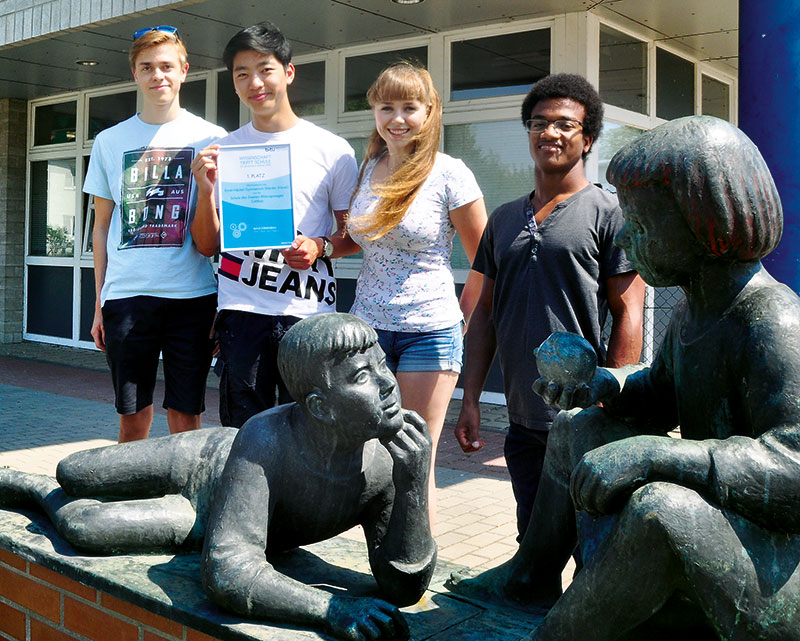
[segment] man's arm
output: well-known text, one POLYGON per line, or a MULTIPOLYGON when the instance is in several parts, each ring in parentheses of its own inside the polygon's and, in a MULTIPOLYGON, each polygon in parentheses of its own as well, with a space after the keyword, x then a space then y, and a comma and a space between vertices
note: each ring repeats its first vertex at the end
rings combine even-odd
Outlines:
MULTIPOLYGON (((295 239, 291 247, 282 251, 285 260, 291 268, 299 270, 309 269, 314 262, 322 255, 324 242, 321 237, 307 237, 299 234, 295 239)), ((337 210, 333 212, 336 222, 336 232, 328 237, 333 246, 333 252, 330 258, 336 258, 349 255, 358 252, 360 248, 346 232, 346 224, 347 210, 337 210)))
POLYGON ((463 385, 462 407, 454 433, 460 446, 464 452, 475 452, 485 445, 480 439, 480 395, 496 352, 496 335, 494 326, 492 305, 495 280, 484 276, 479 297, 472 314, 466 338, 465 366, 462 379, 463 385))
POLYGON ((94 221, 92 233, 92 242, 95 282, 96 296, 94 317, 91 332, 95 344, 100 350, 105 351, 105 336, 101 305, 101 292, 104 284, 108 260, 107 249, 107 241, 111 219, 115 205, 113 200, 94 196, 94 221))
POLYGON ((404 410, 405 426, 384 445, 392 459, 392 483, 394 487, 391 509, 387 524, 382 522, 385 512, 380 504, 363 524, 368 544, 370 564, 374 576, 382 591, 392 603, 403 606, 414 604, 421 598, 430 581, 436 561, 436 545, 431 534, 427 500, 428 494, 429 468, 432 444, 425 422, 416 413, 404 410))
POLYGON ((199 252, 204 256, 213 257, 219 248, 220 242, 220 223, 216 207, 214 192, 217 175, 217 167, 216 160, 219 154, 219 145, 214 144, 202 149, 193 161, 191 166, 195 179, 197 191, 197 200, 196 207, 190 228, 192 238, 199 252))
POLYGON ((607 279, 606 284, 609 308, 612 318, 612 327, 608 345, 606 366, 614 368, 637 363, 641 356, 643 336, 643 310, 645 291, 645 284, 635 271, 613 276, 607 279))
POLYGON ((261 619, 298 624, 327 631, 338 637, 351 640, 407 638, 407 626, 399 612, 391 605, 378 599, 338 597, 290 578, 276 571, 265 557, 271 500, 266 468, 278 470, 282 467, 269 453, 269 445, 241 433, 244 437, 236 440, 215 493, 216 498, 209 518, 203 553, 203 583, 213 600, 222 606, 240 614, 261 619), (380 631, 376 636, 362 633, 364 629, 380 631))

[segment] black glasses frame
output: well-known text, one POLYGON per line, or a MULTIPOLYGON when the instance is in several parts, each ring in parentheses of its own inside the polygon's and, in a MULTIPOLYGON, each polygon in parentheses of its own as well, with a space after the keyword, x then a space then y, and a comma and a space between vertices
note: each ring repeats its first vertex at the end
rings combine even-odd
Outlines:
POLYGON ((561 118, 553 120, 549 120, 544 118, 533 118, 525 121, 523 125, 525 129, 528 133, 534 133, 539 134, 545 132, 550 125, 554 125, 556 130, 562 133, 571 133, 572 130, 568 129, 562 129, 558 123, 574 123, 583 128, 584 124, 583 122, 575 119, 561 118), (545 123, 541 130, 538 129, 534 130, 532 123, 545 123))

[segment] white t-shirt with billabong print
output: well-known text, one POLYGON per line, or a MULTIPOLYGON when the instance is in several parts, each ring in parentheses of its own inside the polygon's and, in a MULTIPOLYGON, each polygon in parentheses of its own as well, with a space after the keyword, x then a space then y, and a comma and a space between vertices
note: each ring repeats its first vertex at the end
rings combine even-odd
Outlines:
POLYGON ((83 191, 115 202, 106 245, 108 260, 100 301, 143 295, 184 299, 214 294, 216 285, 210 260, 198 252, 191 239, 190 226, 196 200, 194 180, 191 171, 191 162, 198 151, 226 134, 225 130, 182 109, 178 118, 162 125, 147 124, 136 115, 99 133, 94 141, 83 191))

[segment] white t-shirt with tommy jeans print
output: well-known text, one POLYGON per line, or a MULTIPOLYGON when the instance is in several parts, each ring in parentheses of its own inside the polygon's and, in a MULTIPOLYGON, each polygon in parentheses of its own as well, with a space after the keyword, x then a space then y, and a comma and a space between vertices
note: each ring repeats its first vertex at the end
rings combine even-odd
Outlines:
MULTIPOLYGON (((344 139, 305 120, 301 120, 293 127, 285 131, 270 133, 257 130, 251 122, 219 141, 219 145, 264 144, 290 144, 292 198, 298 233, 308 237, 329 236, 334 226, 333 211, 346 210, 357 180, 357 166, 353 149, 344 139)), ((310 269, 300 271, 290 268, 278 250, 250 250, 221 253, 219 271, 219 309, 237 310, 267 315, 287 315, 303 318, 317 313, 335 311, 336 285, 332 263, 329 258, 319 258, 310 269)))

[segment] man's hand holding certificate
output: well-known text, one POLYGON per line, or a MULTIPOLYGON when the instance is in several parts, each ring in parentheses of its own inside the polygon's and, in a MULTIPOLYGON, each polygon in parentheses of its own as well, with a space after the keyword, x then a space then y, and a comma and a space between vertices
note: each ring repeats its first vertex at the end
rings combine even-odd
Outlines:
POLYGON ((295 224, 293 210, 291 178, 290 148, 289 144, 263 145, 265 144, 222 146, 218 157, 219 205, 221 251, 275 248, 283 249, 290 247, 295 238, 295 224))

